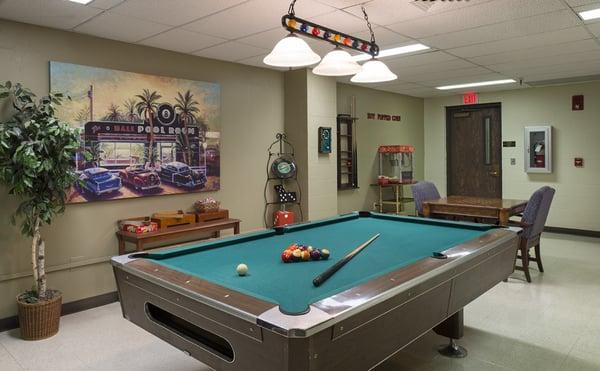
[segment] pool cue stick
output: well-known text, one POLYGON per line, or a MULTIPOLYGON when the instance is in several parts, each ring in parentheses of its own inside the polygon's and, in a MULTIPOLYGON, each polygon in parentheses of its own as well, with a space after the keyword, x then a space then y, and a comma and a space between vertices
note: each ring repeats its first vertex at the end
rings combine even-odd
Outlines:
POLYGON ((313 281, 313 285, 317 287, 323 283, 346 264, 359 253, 371 243, 381 235, 378 233, 349 253, 325 271, 316 277, 313 281))

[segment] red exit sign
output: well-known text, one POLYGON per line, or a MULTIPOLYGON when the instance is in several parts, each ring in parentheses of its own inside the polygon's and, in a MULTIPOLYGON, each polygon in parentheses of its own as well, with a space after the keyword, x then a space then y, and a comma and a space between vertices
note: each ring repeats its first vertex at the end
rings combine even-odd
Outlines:
POLYGON ((477 93, 473 92, 463 93, 463 104, 477 104, 478 100, 478 96, 477 93))

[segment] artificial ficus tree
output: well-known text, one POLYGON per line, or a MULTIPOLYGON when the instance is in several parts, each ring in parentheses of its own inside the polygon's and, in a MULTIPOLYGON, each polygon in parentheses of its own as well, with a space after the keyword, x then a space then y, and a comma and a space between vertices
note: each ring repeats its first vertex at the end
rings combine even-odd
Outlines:
POLYGON ((77 179, 74 164, 75 155, 79 148, 80 131, 55 117, 56 109, 64 98, 63 94, 51 94, 38 100, 32 92, 20 85, 8 82, 0 85, 0 103, 8 101, 0 115, 0 183, 8 188, 8 193, 17 197, 20 203, 11 218, 13 224, 20 222, 21 232, 24 236, 32 238, 32 259, 34 283, 33 290, 21 297, 29 303, 51 298, 46 286, 45 259, 45 244, 39 229, 44 225, 50 224, 56 215, 64 212, 68 191, 77 179))

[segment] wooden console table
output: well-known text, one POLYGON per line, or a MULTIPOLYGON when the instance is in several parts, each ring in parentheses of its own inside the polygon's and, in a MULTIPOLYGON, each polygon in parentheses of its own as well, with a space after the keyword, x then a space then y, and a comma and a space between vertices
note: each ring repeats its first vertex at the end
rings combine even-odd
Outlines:
POLYGON ((184 237, 193 240, 195 235, 207 233, 216 232, 228 229, 233 229, 235 235, 240 233, 240 220, 227 218, 204 222, 201 222, 161 229, 157 231, 139 234, 123 231, 117 231, 116 233, 119 243, 119 255, 125 254, 125 242, 135 243, 136 251, 144 251, 144 245, 153 242, 173 240, 184 237))

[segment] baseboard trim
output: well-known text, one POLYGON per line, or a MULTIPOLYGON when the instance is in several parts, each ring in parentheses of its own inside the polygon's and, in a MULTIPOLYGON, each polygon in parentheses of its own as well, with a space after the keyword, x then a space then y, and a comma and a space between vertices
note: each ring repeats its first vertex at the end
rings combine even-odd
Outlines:
MULTIPOLYGON (((62 316, 109 304, 118 301, 118 294, 117 291, 83 299, 65 303, 62 306, 61 316, 62 316)), ((14 329, 19 327, 18 316, 14 316, 0 319, 0 332, 14 329)))
POLYGON ((546 226, 543 231, 554 233, 566 234, 580 236, 600 238, 600 231, 586 230, 558 227, 546 226))

